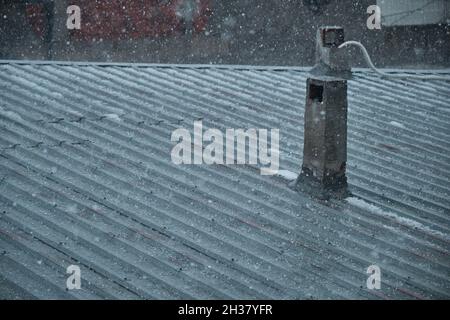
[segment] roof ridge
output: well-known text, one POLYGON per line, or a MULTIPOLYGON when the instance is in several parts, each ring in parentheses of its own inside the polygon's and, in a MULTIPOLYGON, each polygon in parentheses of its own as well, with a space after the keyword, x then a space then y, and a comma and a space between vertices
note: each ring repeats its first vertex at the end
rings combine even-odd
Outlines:
MULTIPOLYGON (((306 72, 310 70, 312 66, 265 66, 239 65, 217 64, 175 64, 145 63, 112 62, 71 61, 60 61, 38 60, 4 60, 0 59, 0 64, 43 65, 79 66, 102 66, 106 67, 110 66, 123 67, 134 67, 138 68, 142 67, 165 68, 198 69, 217 69, 240 70, 275 71, 297 71, 306 72)), ((434 74, 450 74, 450 68, 432 69, 415 69, 407 68, 403 69, 399 68, 380 68, 385 72, 397 73, 434 74)), ((356 67, 351 70, 355 72, 366 72, 371 70, 368 68, 364 68, 356 67)))

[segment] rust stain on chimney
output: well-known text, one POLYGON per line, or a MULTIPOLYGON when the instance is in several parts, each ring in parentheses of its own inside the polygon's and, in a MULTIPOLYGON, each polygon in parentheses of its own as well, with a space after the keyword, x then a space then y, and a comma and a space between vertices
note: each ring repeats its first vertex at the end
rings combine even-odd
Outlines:
POLYGON ((323 199, 334 198, 345 198, 348 194, 346 173, 347 151, 347 111, 348 107, 347 94, 347 79, 351 77, 351 71, 347 61, 337 47, 344 42, 344 30, 339 27, 323 27, 318 31, 317 40, 317 63, 311 72, 311 76, 307 80, 307 88, 305 112, 304 146, 302 172, 295 183, 296 189, 310 194, 317 198, 323 199))

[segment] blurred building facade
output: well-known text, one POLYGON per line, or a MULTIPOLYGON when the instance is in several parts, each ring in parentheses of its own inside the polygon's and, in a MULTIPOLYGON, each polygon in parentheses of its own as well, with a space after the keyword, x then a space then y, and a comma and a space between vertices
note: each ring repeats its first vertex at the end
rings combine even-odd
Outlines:
MULTIPOLYGON (((314 42, 316 29, 322 25, 340 25, 346 28, 347 39, 359 40, 367 46, 378 66, 450 66, 450 32, 447 0, 411 0, 406 1, 378 0, 282 0, 253 1, 245 0, 63 0, 0 0, 1 11, 0 28, 0 59, 38 59, 165 63, 205 63, 273 65, 312 65, 314 61, 314 42), (367 26, 367 7, 377 3, 382 9, 382 30, 370 30, 367 26), (77 4, 82 10, 80 30, 66 30, 67 6, 77 4)), ((355 63, 363 63, 358 54, 355 63)))

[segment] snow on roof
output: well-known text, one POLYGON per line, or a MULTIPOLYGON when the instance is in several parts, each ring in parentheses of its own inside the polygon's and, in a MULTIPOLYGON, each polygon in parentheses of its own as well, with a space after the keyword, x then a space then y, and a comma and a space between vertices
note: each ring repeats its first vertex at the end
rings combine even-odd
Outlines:
POLYGON ((450 87, 443 81, 380 80, 367 70, 356 70, 349 84, 348 178, 352 197, 343 201, 320 202, 292 190, 288 183, 300 170, 303 141, 303 118, 307 69, 296 68, 134 65, 130 64, 50 63, 3 61, 0 65, 0 249, 0 286, 6 286, 4 293, 41 298, 152 298, 159 299, 196 298, 450 298, 450 215, 450 87), (170 161, 171 132, 181 126, 191 130, 193 121, 200 119, 209 128, 280 128, 280 175, 261 176, 254 166, 195 165, 177 166, 170 161), (78 264, 82 271, 82 290, 66 291, 66 267, 78 264), (382 272, 382 290, 366 289, 367 267, 378 264, 382 272))

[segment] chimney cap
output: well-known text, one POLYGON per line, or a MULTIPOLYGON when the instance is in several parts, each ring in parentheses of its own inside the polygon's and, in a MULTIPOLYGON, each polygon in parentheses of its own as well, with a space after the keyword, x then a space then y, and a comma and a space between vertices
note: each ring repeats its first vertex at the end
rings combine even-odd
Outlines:
POLYGON ((352 74, 348 59, 345 51, 340 49, 339 46, 345 42, 345 32, 343 27, 337 26, 323 26, 318 29, 316 37, 316 65, 311 69, 310 73, 315 76, 326 77, 330 77, 344 79, 350 79, 352 74))
POLYGON ((321 27, 319 30, 321 38, 322 46, 325 47, 338 47, 345 42, 345 33, 343 28, 338 26, 324 26, 326 27, 321 27))

